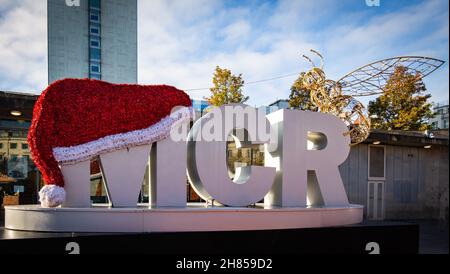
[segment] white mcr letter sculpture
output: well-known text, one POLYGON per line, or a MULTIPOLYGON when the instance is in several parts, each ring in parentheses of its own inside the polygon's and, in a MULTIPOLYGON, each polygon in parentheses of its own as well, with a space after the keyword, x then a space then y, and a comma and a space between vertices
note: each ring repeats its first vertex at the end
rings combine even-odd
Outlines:
MULTIPOLYGON (((187 146, 184 139, 176 141, 168 138, 153 144, 150 155, 150 207, 186 207, 185 173, 186 167, 191 185, 202 199, 215 201, 228 206, 246 206, 261 201, 265 196, 265 204, 269 206, 290 207, 307 207, 307 200, 314 206, 348 206, 349 202, 337 167, 346 160, 349 152, 350 138, 342 134, 346 129, 346 125, 333 115, 295 110, 280 110, 267 116, 259 115, 256 109, 243 105, 227 105, 214 109, 196 122, 190 131, 187 146), (265 166, 249 166, 237 168, 234 180, 229 177, 227 163, 227 142, 230 133, 239 147, 257 144, 265 144, 265 166), (261 128, 269 130, 269 134, 263 134, 261 128)), ((113 207, 135 207, 151 145, 147 145, 104 154, 100 158, 113 207), (126 180, 127 186, 122 185, 126 180)), ((80 164, 62 166, 63 175, 67 178, 66 187, 68 193, 65 207, 77 206, 89 207, 89 164, 85 162, 80 164)))
MULTIPOLYGON (((146 93, 139 100, 148 102, 131 116, 114 116, 117 126, 129 128, 127 132, 115 134, 109 124, 90 119, 80 127, 90 127, 91 141, 81 143, 73 128, 60 127, 58 119, 47 128, 36 119, 30 140, 44 177, 53 180, 41 190, 42 205, 7 207, 5 211, 5 228, 36 231, 85 232, 156 232, 285 229, 347 225, 361 222, 363 217, 363 206, 349 204, 338 167, 347 158, 350 148, 350 139, 347 126, 337 117, 327 114, 288 109, 281 110, 267 115, 251 107, 239 104, 226 105, 213 109, 195 122, 190 130, 188 126, 192 118, 190 99, 180 91, 166 86, 114 86, 96 80, 94 84, 103 86, 110 90, 92 97, 94 103, 106 101, 111 94, 131 103, 134 97, 125 97, 124 89, 137 96, 146 93), (253 145, 265 145, 265 166, 246 166, 238 168, 231 180, 227 163, 227 143, 235 141, 237 148, 253 145), (98 158, 110 202, 110 207, 91 204, 90 160, 93 156, 98 158), (156 102, 152 95, 166 92, 165 99, 171 97, 171 105, 157 106, 166 108, 156 117, 147 107, 156 102), (200 197, 219 207, 187 204, 187 179, 200 197), (138 205, 138 198, 147 165, 149 172, 149 205, 138 205), (153 118, 153 123, 133 125, 134 117, 140 117, 145 121, 153 118), (99 128, 101 132, 114 133, 100 138, 96 135, 99 128), (181 101, 181 109, 171 107, 177 100, 181 101), (45 161, 53 155, 46 152, 53 152, 54 161, 45 161), (264 206, 256 204, 264 199, 264 206)), ((75 101, 48 109, 41 113, 49 121, 59 113, 63 114, 78 106, 75 101)), ((89 80, 67 80, 56 84, 72 86, 85 85, 85 96, 89 97, 95 90, 89 80)), ((61 91, 53 86, 55 93, 49 93, 59 98, 61 91)), ((109 111, 100 118, 109 120, 109 111)), ((68 88, 66 96, 76 96, 68 88)), ((73 110, 68 120, 77 118, 73 110)), ((83 107, 79 106, 78 112, 83 112, 83 107)))

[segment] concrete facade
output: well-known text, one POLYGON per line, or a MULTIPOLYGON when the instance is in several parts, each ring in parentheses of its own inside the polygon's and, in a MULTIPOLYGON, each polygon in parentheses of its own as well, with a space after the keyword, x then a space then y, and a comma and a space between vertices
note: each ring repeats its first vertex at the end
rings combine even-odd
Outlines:
POLYGON ((60 0, 48 0, 47 4, 48 16, 48 80, 49 84, 57 80, 69 77, 76 78, 89 78, 89 46, 88 31, 89 27, 88 14, 88 0, 80 0, 80 7, 68 7, 64 1, 60 0))
POLYGON ((102 0, 102 79, 114 83, 137 83, 137 0, 102 0))

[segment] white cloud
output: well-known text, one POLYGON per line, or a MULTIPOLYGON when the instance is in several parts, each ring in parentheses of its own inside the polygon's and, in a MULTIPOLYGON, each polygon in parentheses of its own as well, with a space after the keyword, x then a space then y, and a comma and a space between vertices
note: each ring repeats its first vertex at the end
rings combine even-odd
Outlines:
MULTIPOLYGON (((278 33, 254 32, 251 23, 247 20, 248 16, 254 12, 251 7, 241 8, 218 9, 217 3, 200 3, 193 0, 192 5, 203 6, 203 17, 195 18, 189 25, 185 25, 191 18, 175 22, 166 18, 178 18, 176 10, 170 8, 170 4, 164 1, 152 1, 140 6, 140 45, 139 60, 140 64, 139 81, 143 83, 168 83, 184 89, 209 87, 211 83, 211 78, 216 65, 230 69, 236 74, 242 73, 245 80, 250 81, 281 74, 287 71, 299 71, 299 68, 305 65, 300 58, 299 52, 315 46, 304 42, 298 37, 283 37, 278 33), (158 8, 158 18, 153 17, 156 7, 158 8), (259 49, 267 46, 271 50, 265 51, 259 49), (207 8, 208 4, 214 8, 207 8)), ((277 83, 264 83, 246 86, 245 90, 251 98, 250 103, 258 105, 267 103, 271 100, 286 97, 289 84, 277 89, 277 83)), ((209 90, 189 92, 192 97, 201 98, 209 94, 209 90)))
POLYGON ((232 23, 223 29, 221 36, 223 36, 225 41, 231 44, 233 44, 241 42, 242 40, 246 40, 249 36, 251 31, 251 27, 249 23, 244 20, 239 20, 239 21, 232 23))
MULTIPOLYGON (((425 56, 437 58, 448 61, 448 11, 444 10, 445 2, 437 0, 432 0, 415 6, 407 7, 399 11, 393 12, 378 16, 358 26, 350 22, 339 26, 332 31, 327 31, 330 35, 325 47, 327 54, 332 57, 327 68, 330 76, 336 78, 364 64, 386 58, 403 55, 425 56), (439 27, 437 28, 429 28, 430 23, 439 27)), ((424 79, 433 100, 439 101, 448 98, 449 83, 448 75, 448 62, 442 68, 424 79), (439 83, 435 79, 440 79, 439 83)))
POLYGON ((47 60, 46 55, 47 51, 46 32, 46 1, 26 0, 20 2, 12 0, 1 0, 0 5, 0 11, 3 11, 0 21, 0 89, 4 89, 35 92, 38 92, 45 88, 47 81, 47 60))
MULTIPOLYGON (((167 24, 147 15, 147 21, 141 21, 140 25, 150 25, 161 31, 148 32, 149 39, 142 39, 139 44, 147 50, 140 52, 140 82, 145 83, 166 82, 186 89, 210 86, 212 73, 216 65, 229 68, 236 74, 241 73, 247 82, 285 74, 308 68, 308 64, 300 58, 300 54, 307 52, 309 48, 316 48, 325 55, 327 74, 335 79, 357 67, 372 61, 396 55, 420 53, 444 59, 449 56, 442 56, 440 47, 431 46, 444 37, 448 48, 448 36, 444 35, 445 27, 441 30, 431 30, 413 43, 405 46, 402 42, 431 20, 435 20, 440 14, 448 17, 448 13, 442 12, 442 2, 434 1, 391 13, 382 14, 366 21, 362 15, 349 13, 345 20, 335 15, 341 4, 323 0, 321 1, 282 1, 265 17, 256 23, 249 20, 257 13, 253 10, 242 8, 233 12, 229 9, 225 12, 214 3, 212 8, 205 7, 208 3, 192 1, 189 5, 202 6, 204 13, 188 25, 183 25, 186 21, 167 24), (329 16, 339 20, 339 24, 330 24, 320 29, 320 22, 329 16), (155 42, 164 40, 163 45, 155 42)), ((245 91, 251 98, 250 103, 255 105, 266 104, 278 98, 286 98, 289 94, 289 88, 295 77, 286 79, 246 86, 245 91)), ((177 12, 158 0, 156 5, 162 17, 177 18, 177 12)), ((437 99, 448 86, 448 80, 438 90, 433 89, 437 99)), ((191 92, 192 97, 208 96, 208 90, 191 92)), ((144 15, 151 10, 152 2, 139 12, 144 15)))

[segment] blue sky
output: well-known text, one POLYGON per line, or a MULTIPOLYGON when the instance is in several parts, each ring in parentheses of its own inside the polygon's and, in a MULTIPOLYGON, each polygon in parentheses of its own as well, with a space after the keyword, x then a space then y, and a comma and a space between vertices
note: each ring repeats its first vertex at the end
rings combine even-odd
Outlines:
MULTIPOLYGON (((401 55, 423 55, 448 61, 449 43, 449 9, 447 0, 380 0, 380 7, 368 7, 365 0, 353 0, 335 1, 331 0, 239 1, 190 0, 138 0, 139 10, 139 83, 144 84, 166 83, 182 89, 206 88, 210 86, 212 74, 216 65, 230 69, 236 74, 241 73, 247 82, 299 72, 308 69, 309 65, 300 56, 312 48, 318 50, 325 58, 325 70, 329 78, 336 79, 359 66, 381 59, 401 55)), ((47 83, 46 38, 46 0, 0 0, 0 90, 11 90, 38 93, 45 88, 47 83)), ((290 87, 296 76, 245 86, 244 90, 250 97, 249 104, 259 106, 288 96, 290 87)), ((434 101, 448 100, 449 81, 448 63, 424 80, 434 101)), ((209 95, 207 90, 189 91, 190 97, 199 98, 209 95)))

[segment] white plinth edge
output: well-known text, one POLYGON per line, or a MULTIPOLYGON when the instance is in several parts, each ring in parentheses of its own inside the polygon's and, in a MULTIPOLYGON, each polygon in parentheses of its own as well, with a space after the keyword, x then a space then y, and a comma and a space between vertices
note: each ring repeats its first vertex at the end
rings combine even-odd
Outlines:
POLYGON ((82 208, 42 208, 37 205, 27 206, 5 206, 5 228, 15 230, 47 232, 101 232, 105 233, 114 232, 130 232, 134 233, 155 232, 233 231, 246 230, 290 229, 339 226, 360 223, 363 219, 363 206, 357 205, 351 205, 347 207, 307 208, 240 208, 218 207, 207 208, 190 205, 185 208, 159 208, 151 209, 143 207, 139 208, 114 208, 104 207, 82 208))

